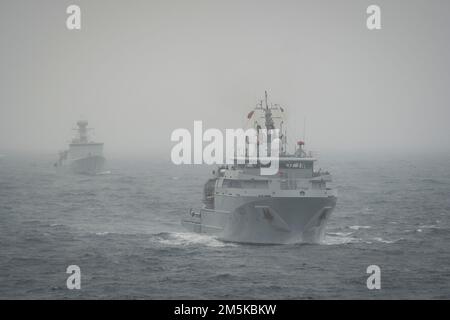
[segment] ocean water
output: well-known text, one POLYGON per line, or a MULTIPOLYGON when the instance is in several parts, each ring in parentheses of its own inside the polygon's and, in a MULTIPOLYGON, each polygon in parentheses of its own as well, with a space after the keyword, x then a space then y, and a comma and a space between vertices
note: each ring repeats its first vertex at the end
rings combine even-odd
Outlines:
POLYGON ((248 245, 222 242, 210 236, 188 233, 180 224, 181 217, 189 208, 200 206, 203 182, 208 178, 212 167, 174 166, 167 161, 148 158, 108 158, 108 173, 96 176, 86 176, 54 171, 52 156, 12 155, 0 158, 0 298, 7 299, 230 299, 383 299, 450 298, 450 155, 322 155, 319 165, 332 172, 339 195, 338 204, 329 222, 323 244, 266 245, 248 245), (66 267, 77 264, 81 269, 81 290, 68 290, 66 286, 66 267), (377 264, 381 269, 381 290, 368 290, 366 267, 377 264))

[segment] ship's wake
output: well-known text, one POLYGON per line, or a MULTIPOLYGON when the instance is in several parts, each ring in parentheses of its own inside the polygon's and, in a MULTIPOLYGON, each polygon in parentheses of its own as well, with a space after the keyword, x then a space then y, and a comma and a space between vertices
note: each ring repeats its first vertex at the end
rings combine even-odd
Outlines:
POLYGON ((159 243, 170 246, 189 246, 196 245, 212 247, 225 247, 234 246, 234 244, 229 243, 218 240, 216 237, 210 235, 194 233, 170 232, 158 233, 160 234, 155 235, 155 238, 159 243))
POLYGON ((109 170, 105 171, 101 172, 95 174, 97 175, 110 175, 111 173, 111 171, 109 170))
POLYGON ((355 243, 359 242, 360 239, 351 236, 352 232, 329 232, 331 233, 327 233, 321 243, 325 245, 338 245, 342 244, 355 243))
POLYGON ((328 245, 339 245, 357 243, 362 243, 366 244, 379 243, 390 244, 395 243, 404 239, 402 238, 394 240, 385 239, 381 237, 360 238, 353 236, 354 232, 327 232, 321 244, 328 245))

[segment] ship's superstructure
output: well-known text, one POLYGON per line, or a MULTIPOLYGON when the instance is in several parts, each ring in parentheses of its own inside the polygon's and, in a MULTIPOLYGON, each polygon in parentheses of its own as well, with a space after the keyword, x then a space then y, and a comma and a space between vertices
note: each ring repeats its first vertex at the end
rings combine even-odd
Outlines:
POLYGON ((69 166, 75 173, 92 174, 96 174, 101 173, 104 167, 105 161, 103 154, 103 143, 95 142, 89 139, 89 134, 90 129, 86 120, 81 120, 77 122, 77 133, 69 145, 69 149, 60 152, 58 162, 54 165, 61 167, 69 166))
MULTIPOLYGON (((275 175, 261 175, 262 159, 257 159, 256 163, 247 157, 243 163, 236 158, 234 164, 222 166, 213 171, 213 177, 207 181, 204 187, 203 208, 197 211, 191 209, 182 222, 185 227, 196 232, 214 234, 220 239, 233 242, 278 244, 304 242, 319 243, 323 237, 326 223, 336 203, 337 199, 335 191, 326 185, 331 181, 331 176, 328 172, 314 171, 315 158, 304 150, 304 141, 298 141, 295 152, 290 155, 287 151, 287 140, 283 108, 277 105, 268 105, 266 93, 265 106, 262 101, 248 116, 250 124, 259 132, 262 128, 271 129, 279 128, 281 144, 278 157, 279 169, 275 175)), ((269 159, 275 159, 276 155, 269 155, 269 159)), ((271 137, 267 139, 269 146, 271 137)))

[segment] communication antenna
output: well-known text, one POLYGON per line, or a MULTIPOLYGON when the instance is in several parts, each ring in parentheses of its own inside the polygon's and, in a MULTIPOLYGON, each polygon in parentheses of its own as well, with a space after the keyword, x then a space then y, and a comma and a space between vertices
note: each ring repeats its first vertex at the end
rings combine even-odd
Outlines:
POLYGON ((306 142, 306 115, 304 118, 303 133, 303 141, 306 142))
POLYGON ((266 90, 265 92, 265 101, 266 109, 268 109, 268 95, 266 90))

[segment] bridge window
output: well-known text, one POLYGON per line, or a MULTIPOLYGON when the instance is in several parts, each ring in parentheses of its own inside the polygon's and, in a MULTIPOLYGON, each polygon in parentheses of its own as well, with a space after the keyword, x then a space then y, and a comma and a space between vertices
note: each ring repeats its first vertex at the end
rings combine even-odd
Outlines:
POLYGON ((313 163, 310 161, 281 161, 279 165, 281 169, 282 168, 286 168, 291 169, 289 168, 300 169, 312 169, 313 167, 313 163))

